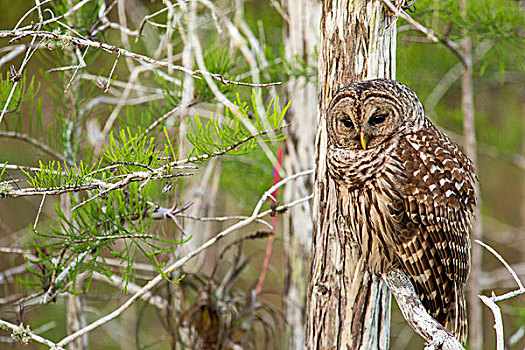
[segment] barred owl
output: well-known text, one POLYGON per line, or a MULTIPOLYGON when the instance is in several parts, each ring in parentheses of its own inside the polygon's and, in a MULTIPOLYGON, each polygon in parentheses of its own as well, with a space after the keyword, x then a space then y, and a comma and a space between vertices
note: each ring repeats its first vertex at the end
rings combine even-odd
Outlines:
POLYGON ((476 201, 474 186, 476 178, 472 163, 451 140, 425 117, 423 107, 415 93, 402 83, 385 79, 375 79, 351 84, 340 89, 330 103, 327 117, 328 143, 327 165, 329 175, 338 186, 338 211, 344 218, 370 272, 383 275, 392 267, 401 268, 410 278, 422 303, 431 315, 462 342, 466 340, 467 326, 464 287, 470 271, 470 248, 469 229, 476 201))

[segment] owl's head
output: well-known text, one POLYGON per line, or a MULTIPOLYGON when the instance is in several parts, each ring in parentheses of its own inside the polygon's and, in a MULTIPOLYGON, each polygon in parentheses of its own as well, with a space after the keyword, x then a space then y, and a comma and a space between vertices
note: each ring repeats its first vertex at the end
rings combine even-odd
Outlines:
POLYGON ((327 121, 329 140, 338 148, 367 151, 376 147, 409 129, 417 128, 424 122, 424 114, 422 105, 415 93, 402 83, 386 79, 375 79, 350 84, 338 90, 329 107, 327 121))

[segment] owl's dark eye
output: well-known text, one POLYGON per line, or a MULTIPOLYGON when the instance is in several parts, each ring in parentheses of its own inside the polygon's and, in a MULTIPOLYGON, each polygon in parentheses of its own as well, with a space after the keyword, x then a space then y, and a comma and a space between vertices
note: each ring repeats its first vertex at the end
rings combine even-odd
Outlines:
POLYGON ((372 116, 369 120, 369 124, 374 126, 382 123, 385 121, 388 115, 386 114, 380 114, 372 116))
POLYGON ((341 120, 342 124, 347 128, 353 128, 353 123, 351 119, 348 118, 346 119, 341 120))

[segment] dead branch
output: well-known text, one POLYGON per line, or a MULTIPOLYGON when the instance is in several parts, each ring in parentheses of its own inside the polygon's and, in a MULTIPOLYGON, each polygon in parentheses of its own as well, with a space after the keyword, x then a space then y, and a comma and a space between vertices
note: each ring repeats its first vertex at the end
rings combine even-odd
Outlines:
POLYGON ((11 323, 4 320, 0 319, 0 328, 6 329, 12 331, 12 337, 26 344, 29 340, 33 340, 37 342, 45 345, 52 349, 65 350, 63 347, 56 344, 47 339, 44 338, 36 334, 30 330, 29 326, 24 326, 23 324, 17 325, 11 323))
POLYGON ((460 342, 448 331, 442 325, 429 315, 420 300, 409 278, 403 271, 396 269, 391 269, 384 278, 394 296, 405 319, 414 330, 425 339, 427 344, 425 347, 426 350, 437 349, 446 349, 453 350, 464 349, 460 342))
POLYGON ((220 82, 225 85, 238 85, 256 87, 268 87, 282 84, 282 82, 275 82, 256 84, 231 80, 225 78, 219 74, 212 73, 201 69, 193 71, 181 66, 172 64, 168 62, 157 60, 147 56, 135 53, 119 47, 105 43, 47 31, 23 30, 11 30, 13 31, 2 30, 0 33, 0 38, 12 37, 10 44, 28 36, 35 38, 38 37, 45 39, 67 42, 73 44, 83 47, 93 47, 110 53, 114 53, 140 61, 142 61, 157 66, 182 72, 190 75, 200 80, 199 75, 208 76, 220 82))
POLYGON ((500 301, 506 300, 525 293, 525 289, 521 281, 514 270, 496 250, 479 240, 474 241, 479 244, 491 252, 505 267, 509 272, 519 288, 518 290, 512 291, 499 296, 496 296, 493 292, 491 298, 480 294, 479 297, 483 303, 491 309, 494 317, 494 326, 496 333, 496 350, 504 350, 504 333, 502 317, 500 308, 496 303, 500 301))
POLYGON ((479 297, 485 305, 489 307, 493 313, 495 322, 494 327, 496 331, 496 350, 504 350, 504 335, 502 318, 500 309, 493 300, 493 299, 483 295, 480 295, 479 297))

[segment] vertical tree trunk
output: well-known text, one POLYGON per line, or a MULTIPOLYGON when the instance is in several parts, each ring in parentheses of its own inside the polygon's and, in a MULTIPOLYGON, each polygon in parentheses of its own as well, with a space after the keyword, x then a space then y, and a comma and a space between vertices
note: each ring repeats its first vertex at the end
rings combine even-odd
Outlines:
MULTIPOLYGON (((465 152, 472 161, 475 167, 478 164, 477 159, 475 126, 474 113, 474 99, 472 69, 473 62, 472 53, 472 43, 470 37, 465 36, 463 40, 463 55, 465 63, 462 76, 462 104, 463 122, 465 141, 465 152)), ((469 309, 469 330, 470 348, 473 350, 481 350, 483 343, 482 307, 478 296, 481 292, 479 281, 481 276, 482 256, 482 247, 478 244, 473 243, 471 253, 471 270, 468 285, 468 291, 467 298, 469 309)), ((478 183, 475 189, 478 196, 478 204, 474 214, 475 215, 471 235, 471 240, 482 240, 482 235, 481 214, 480 210, 481 204, 481 199, 479 185, 478 183)), ((461 8, 462 16, 466 16, 468 0, 461 0, 461 8)))
MULTIPOLYGON (((84 280, 85 274, 76 275, 76 291, 82 294, 77 295, 71 294, 66 294, 65 301, 67 330, 68 334, 72 334, 87 325, 87 320, 85 310, 86 302, 85 293, 82 293, 84 291, 85 287, 84 280)), ((89 349, 89 343, 88 334, 85 335, 77 339, 70 344, 69 349, 74 350, 84 350, 89 349)), ((71 200, 69 194, 65 194, 60 197, 61 209, 67 216, 70 221, 71 218, 71 200)))
POLYGON ((390 12, 385 8, 381 0, 325 0, 322 7, 321 36, 319 51, 319 100, 320 116, 318 125, 314 209, 314 229, 312 247, 312 260, 308 290, 306 343, 309 349, 387 349, 389 340, 390 306, 391 295, 386 285, 379 277, 368 274, 356 247, 351 240, 347 227, 337 209, 337 194, 334 182, 328 177, 326 165, 327 132, 326 127, 326 111, 330 99, 338 88, 355 81, 379 77, 395 78, 396 27, 390 12))
MULTIPOLYGON (((286 348, 292 350, 303 350, 305 346, 305 310, 308 276, 312 230, 312 211, 309 202, 302 205, 291 208, 284 222, 283 236, 285 247, 285 271, 286 281, 284 295, 284 311, 287 327, 286 348)), ((287 115, 290 124, 288 137, 286 141, 286 151, 283 163, 283 168, 288 176, 314 167, 315 139, 318 106, 317 97, 317 86, 315 82, 309 82, 306 77, 301 77, 286 85, 287 99, 293 101, 287 115)), ((298 56, 305 60, 308 65, 314 65, 312 56, 319 41, 320 0, 285 0, 284 5, 286 13, 285 20, 286 24, 284 33, 285 53, 287 59, 292 61, 298 56)), ((313 176, 311 178, 292 182, 285 187, 284 194, 284 203, 306 196, 313 191, 313 176)))
MULTIPOLYGON (((65 94, 65 101, 69 109, 70 113, 66 114, 71 131, 68 135, 67 147, 64 151, 64 157, 74 161, 77 156, 77 147, 75 147, 80 133, 81 126, 78 121, 78 109, 79 79, 73 79, 71 71, 64 72, 64 83, 67 84, 72 79, 71 83, 65 94)), ((65 300, 67 324, 67 330, 68 334, 72 334, 87 325, 87 316, 85 311, 86 301, 86 296, 83 292, 85 288, 84 281, 85 275, 81 274, 76 276, 76 291, 80 293, 78 295, 68 294, 65 300)), ((70 344, 69 349, 74 350, 85 350, 89 349, 89 343, 88 334, 84 334, 70 344)), ((70 219, 72 215, 71 208, 71 200, 70 195, 66 194, 61 196, 60 202, 63 213, 70 219)), ((66 51, 73 65, 78 64, 78 60, 73 48, 66 51)), ((70 9, 74 6, 74 1, 68 0, 67 4, 70 9)), ((78 199, 78 194, 71 195, 78 199)), ((72 224, 76 225, 74 221, 72 224)))

